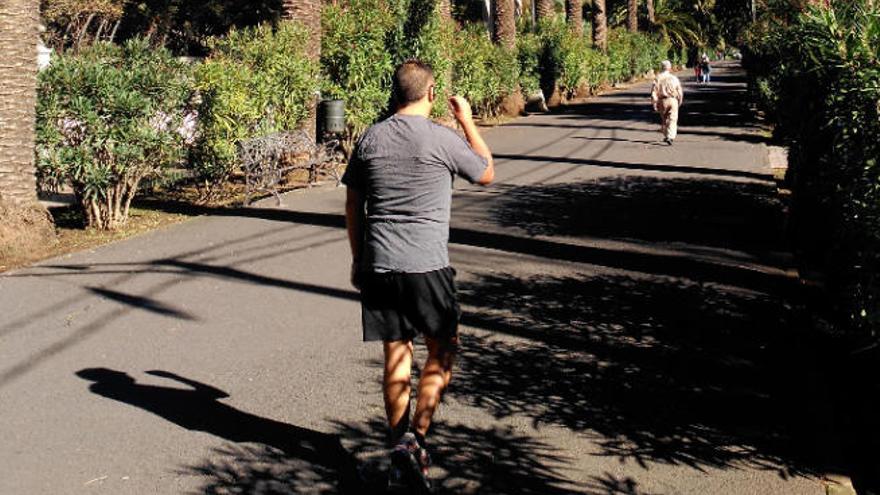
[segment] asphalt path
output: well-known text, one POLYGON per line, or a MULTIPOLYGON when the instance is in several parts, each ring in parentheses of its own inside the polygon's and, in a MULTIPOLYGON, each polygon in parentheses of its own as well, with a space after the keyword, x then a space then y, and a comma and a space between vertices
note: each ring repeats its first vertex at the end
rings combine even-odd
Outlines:
MULTIPOLYGON (((815 362, 799 329, 793 271, 782 240, 783 216, 760 133, 746 116, 744 82, 736 66, 722 66, 710 86, 697 86, 688 76, 679 137, 671 148, 662 143, 644 82, 553 114, 527 116, 485 134, 496 156, 498 184, 485 188, 456 183, 450 248, 464 308, 462 349, 454 381, 430 435, 437 465, 433 472, 443 493, 522 494, 824 494, 818 479, 830 463, 816 420, 815 362)), ((342 217, 344 190, 330 187, 287 194, 283 209, 269 204, 214 212, 171 228, 0 275, 0 494, 364 493, 355 468, 377 462, 384 436, 380 345, 360 343, 358 294, 348 285, 349 257, 342 217)))

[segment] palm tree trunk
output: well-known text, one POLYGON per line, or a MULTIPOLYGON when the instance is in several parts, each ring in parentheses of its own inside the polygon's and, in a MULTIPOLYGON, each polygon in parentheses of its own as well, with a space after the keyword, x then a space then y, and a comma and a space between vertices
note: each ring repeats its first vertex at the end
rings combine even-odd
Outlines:
POLYGON ((648 21, 652 26, 655 22, 655 15, 654 0, 646 0, 647 13, 648 21))
POLYGON ((607 22, 606 5, 605 0, 593 0, 592 20, 593 32, 593 46, 598 49, 604 52, 607 50, 607 22))
POLYGON ((445 22, 452 20, 452 15, 451 0, 439 0, 438 10, 441 20, 445 22))
POLYGON ((555 13, 554 8, 554 0, 533 0, 536 1, 536 16, 539 21, 547 19, 552 19, 555 13))
POLYGON ((628 0, 627 19, 627 25, 630 32, 638 32, 638 0, 628 0))
POLYGON ((35 171, 35 139, 37 54, 39 15, 39 0, 6 0, 0 4, 0 53, 4 54, 0 65, 0 211, 3 215, 0 227, 0 254, 13 249, 25 252, 32 247, 28 243, 36 245, 54 237, 50 214, 37 202, 35 171), (23 223, 15 220, 24 217, 23 223))
POLYGON ((583 7, 582 0, 566 0, 565 4, 566 10, 566 17, 570 28, 574 34, 580 38, 583 34, 583 7))
POLYGON ((0 139, 0 197, 9 202, 21 204, 36 201, 36 186, 34 170, 36 83, 36 59, 38 36, 39 0, 11 0, 0 3, 0 51, 3 55, 3 61, 0 65, 0 139))
MULTIPOLYGON (((321 20, 322 0, 282 0, 282 19, 300 22, 309 32, 309 37, 306 48, 306 52, 315 62, 320 61, 321 45, 321 20)), ((317 104, 317 98, 311 104, 309 115, 304 124, 304 129, 311 137, 317 137, 317 120, 316 116, 317 104)))
POLYGON ((496 0, 493 19, 494 30, 493 37, 494 42, 512 50, 515 47, 516 39, 515 14, 515 7, 514 0, 496 0))

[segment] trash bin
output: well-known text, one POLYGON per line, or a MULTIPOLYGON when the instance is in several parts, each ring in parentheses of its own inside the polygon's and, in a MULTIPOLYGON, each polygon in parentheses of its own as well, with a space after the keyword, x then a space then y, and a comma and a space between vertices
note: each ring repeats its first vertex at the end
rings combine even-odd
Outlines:
POLYGON ((335 100, 324 100, 321 102, 319 115, 320 121, 319 127, 321 131, 321 135, 328 134, 342 134, 346 131, 345 118, 345 104, 343 100, 335 100))

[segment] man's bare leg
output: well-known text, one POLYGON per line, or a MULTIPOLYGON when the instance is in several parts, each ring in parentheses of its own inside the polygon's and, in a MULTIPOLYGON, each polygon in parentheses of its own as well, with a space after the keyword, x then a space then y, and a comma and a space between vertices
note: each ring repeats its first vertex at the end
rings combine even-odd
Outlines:
POLYGON ((411 340, 384 342, 383 346, 385 359, 383 382, 383 391, 386 413, 391 434, 391 439, 394 443, 409 427, 409 416, 410 410, 409 406, 411 390, 410 380, 413 354, 413 345, 411 340))
POLYGON ((418 387, 418 394, 416 408, 413 421, 416 433, 423 439, 430 426, 433 415, 438 406, 443 393, 450 381, 457 340, 449 341, 442 341, 425 337, 428 352, 428 356, 422 369, 418 387))

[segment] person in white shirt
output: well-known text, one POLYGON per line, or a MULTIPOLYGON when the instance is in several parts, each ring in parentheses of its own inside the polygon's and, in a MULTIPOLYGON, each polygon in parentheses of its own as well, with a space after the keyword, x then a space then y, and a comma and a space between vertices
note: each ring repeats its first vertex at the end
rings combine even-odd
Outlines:
POLYGON ((651 97, 654 110, 661 115, 661 132, 664 136, 664 141, 671 146, 677 135, 677 125, 679 108, 683 101, 683 89, 679 80, 671 71, 672 65, 670 61, 664 60, 661 64, 662 72, 657 75, 653 83, 651 97))

